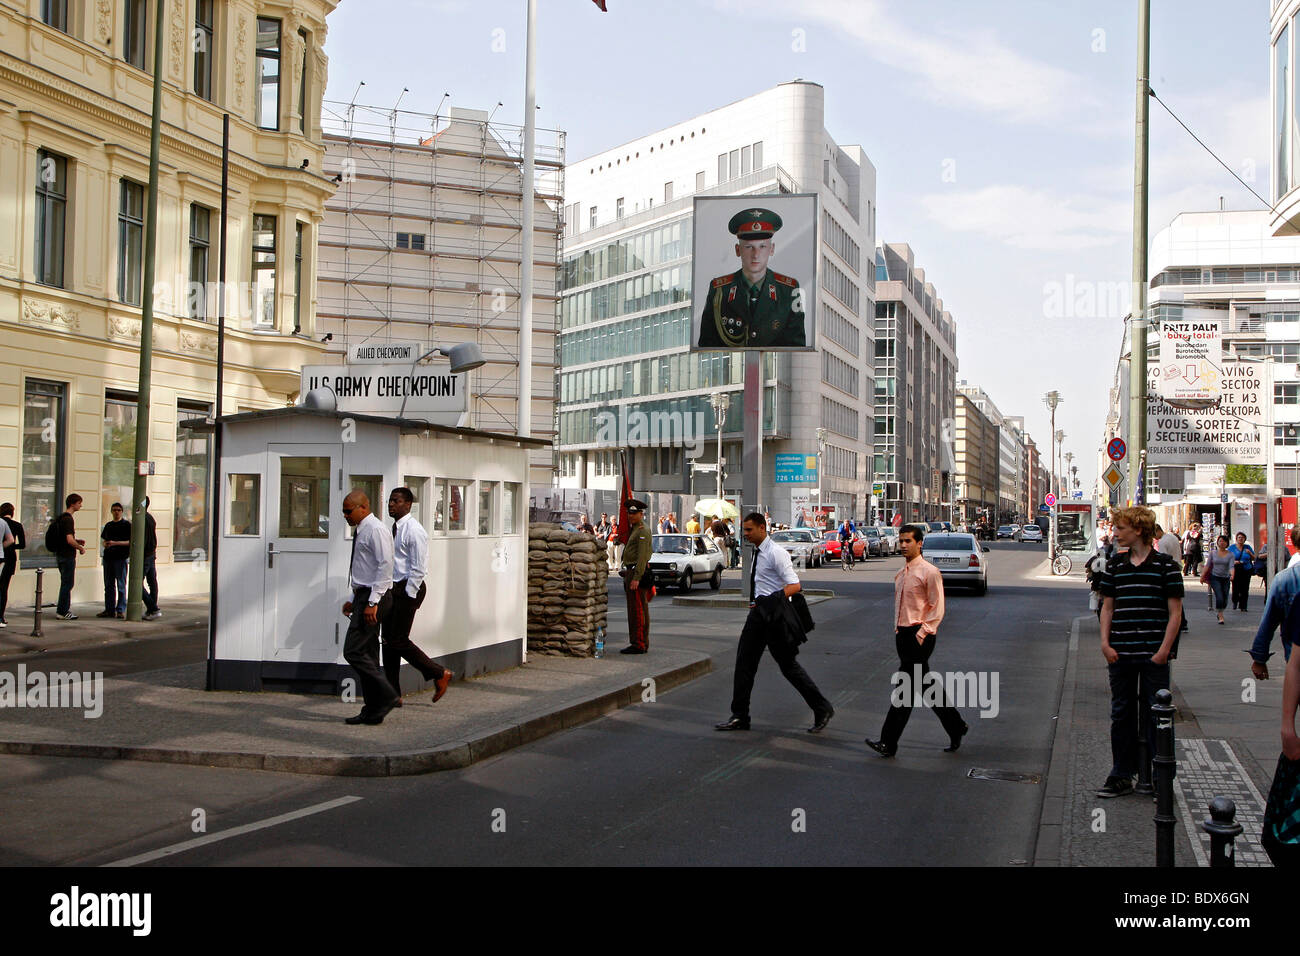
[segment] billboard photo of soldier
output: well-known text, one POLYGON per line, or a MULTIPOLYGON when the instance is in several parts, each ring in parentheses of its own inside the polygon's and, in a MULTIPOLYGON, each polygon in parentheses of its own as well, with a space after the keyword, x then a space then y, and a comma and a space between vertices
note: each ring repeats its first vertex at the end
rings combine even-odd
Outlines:
POLYGON ((730 351, 748 349, 802 351, 815 350, 815 308, 817 281, 817 195, 701 197, 694 199, 693 236, 693 349, 730 351))

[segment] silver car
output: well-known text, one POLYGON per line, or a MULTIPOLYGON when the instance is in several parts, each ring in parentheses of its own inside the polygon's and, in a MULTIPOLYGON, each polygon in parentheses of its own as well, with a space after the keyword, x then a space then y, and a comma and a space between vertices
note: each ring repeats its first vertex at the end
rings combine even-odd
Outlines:
POLYGON ((722 575, 727 559, 711 537, 701 534, 671 534, 667 535, 651 535, 652 553, 648 563, 648 571, 657 586, 675 586, 683 591, 690 591, 697 580, 707 580, 711 589, 718 590, 722 582, 722 575))
POLYGON ((791 529, 772 532, 771 536, 772 540, 787 551, 796 567, 819 568, 824 565, 826 556, 824 543, 816 533, 809 529, 791 529))
POLYGON ((938 532, 926 536, 922 543, 922 556, 940 571, 945 584, 963 584, 973 586, 982 597, 988 590, 988 548, 980 544, 972 534, 938 532))

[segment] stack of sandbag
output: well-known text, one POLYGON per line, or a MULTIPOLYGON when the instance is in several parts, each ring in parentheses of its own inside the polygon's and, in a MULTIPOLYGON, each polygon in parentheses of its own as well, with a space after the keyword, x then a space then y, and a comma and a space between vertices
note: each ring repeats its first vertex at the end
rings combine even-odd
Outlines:
POLYGON ((528 556, 528 644, 530 652, 555 655, 590 656, 594 653, 596 630, 607 626, 608 572, 604 554, 593 535, 565 531, 557 523, 534 523, 529 525, 528 556))

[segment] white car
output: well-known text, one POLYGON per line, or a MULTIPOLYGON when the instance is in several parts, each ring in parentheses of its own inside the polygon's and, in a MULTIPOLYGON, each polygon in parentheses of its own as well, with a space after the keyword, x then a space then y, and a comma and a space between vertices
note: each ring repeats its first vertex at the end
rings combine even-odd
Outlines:
POLYGON ((1020 537, 1021 542, 1041 542, 1044 540, 1042 530, 1036 525, 1026 525, 1021 528, 1020 537))
POLYGON ((940 571, 946 588, 949 584, 967 584, 973 586, 982 597, 988 590, 988 547, 980 544, 972 534, 940 532, 924 536, 922 544, 922 556, 940 571))
POLYGON ((720 588, 727 557, 710 536, 699 534, 652 535, 652 552, 647 569, 656 586, 670 585, 689 592, 696 580, 707 579, 713 591, 720 588))
POLYGON ((787 551, 795 567, 820 568, 825 564, 825 547, 820 537, 810 529, 775 530, 771 535, 772 540, 787 551))

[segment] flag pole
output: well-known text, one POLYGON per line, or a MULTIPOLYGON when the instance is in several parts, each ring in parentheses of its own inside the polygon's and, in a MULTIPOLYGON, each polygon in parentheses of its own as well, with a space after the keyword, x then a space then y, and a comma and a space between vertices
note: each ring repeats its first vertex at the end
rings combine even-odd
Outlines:
POLYGON ((536 0, 527 0, 526 65, 524 117, 522 205, 521 230, 520 324, 517 434, 522 437, 531 437, 533 330, 533 250, 534 208, 536 84, 535 80, 536 18, 536 0))

